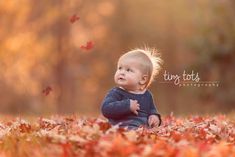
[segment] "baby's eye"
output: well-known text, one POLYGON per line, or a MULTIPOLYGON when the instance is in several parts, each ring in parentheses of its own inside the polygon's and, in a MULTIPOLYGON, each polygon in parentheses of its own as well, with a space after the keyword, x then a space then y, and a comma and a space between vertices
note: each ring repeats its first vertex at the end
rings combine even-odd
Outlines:
POLYGON ((122 70, 123 68, 122 67, 118 67, 118 70, 122 70))
POLYGON ((127 68, 127 72, 132 72, 132 70, 133 69, 127 68))

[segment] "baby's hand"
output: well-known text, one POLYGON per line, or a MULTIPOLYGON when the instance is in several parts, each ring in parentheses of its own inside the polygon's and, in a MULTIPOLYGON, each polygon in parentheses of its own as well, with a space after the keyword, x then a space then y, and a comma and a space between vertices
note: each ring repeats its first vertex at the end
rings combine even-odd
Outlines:
POLYGON ((150 115, 148 121, 149 126, 151 127, 155 127, 159 125, 160 124, 160 120, 158 116, 156 115, 150 115))
POLYGON ((134 100, 130 99, 130 110, 137 115, 138 115, 138 111, 136 110, 140 110, 140 106, 137 101, 138 100, 134 100))

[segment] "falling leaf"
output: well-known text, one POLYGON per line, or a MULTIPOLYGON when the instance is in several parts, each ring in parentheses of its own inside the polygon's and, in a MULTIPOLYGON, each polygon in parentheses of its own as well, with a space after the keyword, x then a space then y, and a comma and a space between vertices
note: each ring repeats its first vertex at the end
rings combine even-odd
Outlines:
POLYGON ((79 48, 86 50, 89 50, 93 48, 94 47, 94 43, 91 41, 89 41, 85 44, 87 45, 83 45, 79 48))
POLYGON ((72 24, 79 20, 81 18, 75 14, 71 16, 70 19, 70 23, 72 23, 72 24))
POLYGON ((48 85, 45 89, 44 88, 42 92, 45 96, 49 95, 49 94, 52 90, 53 89, 49 86, 48 85))

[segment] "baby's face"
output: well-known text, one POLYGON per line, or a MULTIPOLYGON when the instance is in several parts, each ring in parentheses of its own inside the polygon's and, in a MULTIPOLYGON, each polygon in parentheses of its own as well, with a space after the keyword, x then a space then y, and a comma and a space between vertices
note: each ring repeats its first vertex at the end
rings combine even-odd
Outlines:
POLYGON ((122 58, 124 59, 120 59, 118 63, 117 70, 114 77, 115 82, 118 86, 123 88, 128 91, 139 91, 139 90, 141 86, 141 81, 143 81, 143 74, 140 69, 140 64, 137 59, 129 58, 122 58))

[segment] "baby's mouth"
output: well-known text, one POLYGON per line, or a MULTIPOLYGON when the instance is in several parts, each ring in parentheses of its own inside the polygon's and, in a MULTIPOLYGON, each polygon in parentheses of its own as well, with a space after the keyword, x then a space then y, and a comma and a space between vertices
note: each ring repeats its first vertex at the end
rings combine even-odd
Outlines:
POLYGON ((126 80, 124 78, 120 77, 117 79, 121 81, 126 80))

